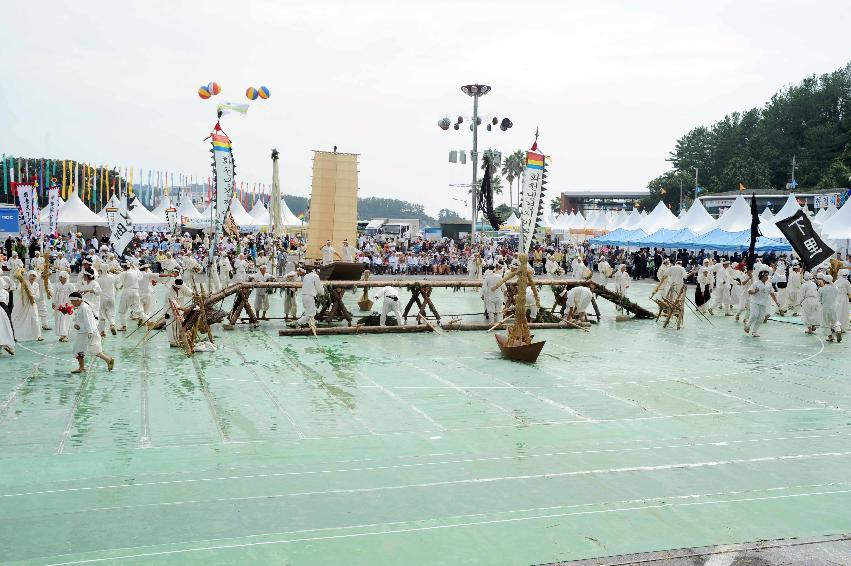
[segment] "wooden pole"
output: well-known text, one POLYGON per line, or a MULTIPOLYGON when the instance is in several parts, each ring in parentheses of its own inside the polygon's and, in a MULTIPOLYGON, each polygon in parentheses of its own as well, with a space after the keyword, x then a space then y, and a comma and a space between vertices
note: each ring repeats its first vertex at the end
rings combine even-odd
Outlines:
MULTIPOLYGON (((434 332, 433 328, 424 324, 402 326, 371 326, 361 325, 349 327, 318 327, 314 329, 308 328, 285 328, 278 331, 278 336, 314 336, 314 330, 316 335, 337 335, 370 334, 415 333, 434 332)), ((458 331, 487 331, 491 326, 486 323, 447 323, 435 328, 447 331, 460 330, 458 331)), ((528 323, 528 329, 561 329, 568 330, 582 328, 564 323, 528 323)))

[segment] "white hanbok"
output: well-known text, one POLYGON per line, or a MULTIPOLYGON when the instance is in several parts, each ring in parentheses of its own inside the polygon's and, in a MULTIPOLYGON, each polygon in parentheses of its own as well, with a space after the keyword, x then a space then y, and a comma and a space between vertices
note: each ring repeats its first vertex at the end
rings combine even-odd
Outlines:
POLYGON ((102 347, 101 338, 97 330, 97 322, 91 307, 86 302, 82 302, 74 311, 74 322, 79 328, 76 332, 73 342, 72 354, 77 355, 81 354, 88 355, 96 355, 102 353, 102 347))
POLYGON ((61 313, 59 307, 70 303, 69 294, 75 290, 75 285, 69 282, 64 284, 58 282, 54 287, 53 302, 53 308, 54 326, 55 332, 58 337, 68 337, 73 315, 61 313))
POLYGON ((41 330, 41 322, 39 316, 37 305, 39 298, 39 285, 37 281, 31 284, 27 280, 22 284, 15 280, 15 294, 11 320, 15 333, 16 339, 20 342, 39 340, 42 338, 41 330), (28 286, 32 294, 34 302, 31 302, 22 285, 28 286))
MULTIPOLYGON (((12 328, 11 322, 4 307, 0 307, 0 347, 9 346, 7 347, 13 348, 15 344, 14 334, 12 328)), ((7 305, 9 300, 9 292, 6 288, 6 283, 0 286, 0 303, 7 305)))

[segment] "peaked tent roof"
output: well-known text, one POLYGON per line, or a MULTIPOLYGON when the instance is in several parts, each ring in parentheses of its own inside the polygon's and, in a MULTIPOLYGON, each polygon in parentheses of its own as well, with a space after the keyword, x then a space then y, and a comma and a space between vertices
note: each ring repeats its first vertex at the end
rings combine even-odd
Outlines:
POLYGON ((183 197, 180 204, 177 208, 177 214, 179 218, 185 217, 191 221, 205 220, 205 218, 196 208, 188 196, 183 197))
POLYGON ((794 194, 790 194, 787 199, 780 211, 774 216, 773 220, 774 222, 785 219, 791 216, 801 209, 794 194))
POLYGON ((661 229, 649 235, 634 242, 637 246, 646 247, 678 247, 676 244, 696 238, 697 234, 688 228, 682 228, 680 229, 661 229))
POLYGON ((305 223, 303 221, 293 214, 291 210, 286 203, 283 197, 281 199, 281 213, 283 221, 283 226, 292 227, 301 226, 305 223))
POLYGON ((107 203, 97 214, 102 218, 106 218, 107 214, 106 209, 109 208, 118 208, 120 202, 118 198, 115 193, 113 193, 107 203))
POLYGON ((510 215, 500 226, 516 227, 520 227, 520 220, 513 211, 510 215))
POLYGON ((667 207, 661 199, 652 211, 644 218, 639 226, 645 233, 652 234, 661 229, 670 229, 677 223, 678 219, 667 207))
POLYGON ((108 222, 89 209, 78 196, 76 191, 73 191, 68 198, 64 205, 60 208, 59 215, 58 224, 63 225, 88 226, 107 226, 108 222))
POLYGON ((587 227, 587 219, 581 212, 577 212, 574 217, 571 225, 571 229, 575 229, 579 230, 583 229, 587 227))
POLYGON ((173 205, 172 204, 169 196, 166 195, 161 198, 159 204, 152 210, 152 214, 161 218, 165 218, 165 210, 173 205))
POLYGON ((686 212, 673 227, 677 229, 682 228, 687 228, 698 233, 704 230, 714 223, 715 219, 708 213, 700 200, 696 200, 686 212))
POLYGON ((589 239, 589 243, 594 244, 623 245, 629 245, 647 236, 641 229, 629 230, 622 228, 618 228, 612 232, 598 238, 589 239))
POLYGON ((714 223, 709 226, 704 228, 703 232, 709 232, 715 230, 722 230, 728 232, 736 232, 750 228, 751 224, 751 216, 750 207, 742 195, 738 195, 730 208, 723 213, 714 223))
POLYGON ((768 222, 772 222, 774 218, 774 215, 770 208, 771 207, 766 206, 762 213, 760 215, 761 220, 768 222))
POLYGON ((255 223, 255 220, 251 217, 237 198, 231 200, 231 213, 234 221, 240 229, 258 227, 259 225, 255 223))
POLYGON ((847 199, 844 205, 834 214, 821 225, 822 234, 828 238, 835 240, 844 239, 851 239, 851 199, 847 199))
POLYGON ((643 219, 639 211, 634 207, 627 217, 623 224, 621 224, 618 226, 628 230, 632 230, 637 229, 640 225, 643 219))
POLYGON ((132 208, 129 212, 133 225, 133 231, 155 231, 167 229, 167 222, 162 218, 155 215, 146 208, 137 197, 132 208))
MULTIPOLYGON (((265 218, 269 216, 269 212, 265 205, 263 204, 262 199, 257 199, 249 212, 249 215, 256 219, 261 219, 265 218)), ((265 223, 268 224, 268 222, 265 223)))

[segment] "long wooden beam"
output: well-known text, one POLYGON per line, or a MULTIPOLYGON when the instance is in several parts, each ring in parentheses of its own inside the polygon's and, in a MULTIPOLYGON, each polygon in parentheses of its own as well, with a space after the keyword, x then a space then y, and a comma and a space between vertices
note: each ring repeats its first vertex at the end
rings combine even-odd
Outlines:
MULTIPOLYGON (((319 327, 315 329, 317 335, 379 334, 432 332, 432 328, 426 325, 376 326, 359 325, 350 327, 319 327)), ((484 323, 450 323, 439 326, 443 330, 476 331, 488 330, 492 328, 492 324, 484 323)), ((309 328, 285 328, 278 331, 279 336, 313 336, 313 331, 309 328)), ((576 329, 576 327, 561 323, 529 323, 529 329, 562 329, 569 330, 576 329)))

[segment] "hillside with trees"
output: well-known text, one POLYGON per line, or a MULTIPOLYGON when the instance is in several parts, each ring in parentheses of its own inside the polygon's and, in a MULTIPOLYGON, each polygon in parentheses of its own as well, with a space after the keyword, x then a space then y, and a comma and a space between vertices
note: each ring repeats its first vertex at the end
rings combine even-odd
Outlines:
POLYGON ((693 192, 696 168, 701 195, 738 190, 740 184, 749 189, 784 189, 792 179, 792 159, 796 161, 795 178, 799 188, 820 189, 850 187, 851 175, 851 62, 839 70, 819 76, 811 76, 778 92, 764 106, 730 114, 708 126, 696 127, 677 140, 668 160, 672 165, 672 169, 648 183, 652 195, 646 199, 646 204, 655 203, 661 196, 677 213, 680 183, 693 192))

